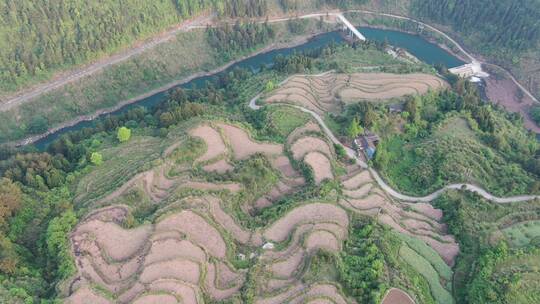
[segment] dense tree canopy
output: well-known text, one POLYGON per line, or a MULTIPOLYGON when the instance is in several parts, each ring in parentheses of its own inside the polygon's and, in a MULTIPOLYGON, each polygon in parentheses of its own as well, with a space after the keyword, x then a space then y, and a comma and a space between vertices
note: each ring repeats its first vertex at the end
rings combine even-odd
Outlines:
POLYGON ((536 47, 540 41, 540 1, 532 0, 494 1, 490 0, 414 0, 412 7, 413 13, 420 17, 447 25, 451 25, 455 30, 463 34, 472 42, 479 45, 481 50, 493 54, 509 55, 536 47))
MULTIPOLYGON (((25 85, 28 81, 42 79, 48 76, 50 71, 86 62, 103 54, 109 53, 127 45, 137 39, 148 36, 207 10, 217 11, 220 16, 245 17, 264 16, 267 12, 266 1, 260 0, 161 0, 145 1, 137 0, 115 1, 110 0, 98 1, 34 0, 1 0, 0 5, 0 36, 0 91, 13 91, 25 85)), ((43 121, 36 121, 36 132, 42 131, 43 121)))

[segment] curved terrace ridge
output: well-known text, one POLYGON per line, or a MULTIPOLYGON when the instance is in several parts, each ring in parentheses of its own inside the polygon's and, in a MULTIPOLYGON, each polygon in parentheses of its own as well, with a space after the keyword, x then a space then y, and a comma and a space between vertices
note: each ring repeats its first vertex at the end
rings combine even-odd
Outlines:
MULTIPOLYGON (((296 108, 310 115, 315 119, 332 142, 343 147, 350 158, 354 159, 363 169, 368 169, 375 180, 382 189, 391 196, 402 201, 415 202, 428 202, 432 201, 440 196, 448 190, 454 190, 458 189, 473 192, 490 201, 501 204, 505 204, 519 202, 523 202, 540 199, 540 195, 525 195, 506 197, 498 197, 493 195, 481 187, 475 185, 464 183, 457 183, 448 185, 428 195, 420 197, 406 195, 398 192, 388 185, 381 177, 376 170, 371 167, 366 163, 357 157, 356 153, 350 148, 343 145, 327 126, 322 118, 315 112, 301 106, 282 103, 273 103, 270 105, 281 106, 288 106, 296 108)), ((262 107, 256 104, 262 94, 262 92, 250 100, 249 107, 254 110, 258 110, 262 107)), ((311 76, 323 76, 333 71, 331 71, 311 76)), ((294 75, 289 77, 278 85, 284 84, 289 78, 300 75, 294 75)))

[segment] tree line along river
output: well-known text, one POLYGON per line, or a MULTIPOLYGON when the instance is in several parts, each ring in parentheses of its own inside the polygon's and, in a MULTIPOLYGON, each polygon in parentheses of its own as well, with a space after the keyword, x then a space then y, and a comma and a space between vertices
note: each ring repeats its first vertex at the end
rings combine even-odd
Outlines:
MULTIPOLYGON (((367 39, 382 42, 387 42, 393 46, 405 49, 420 60, 432 65, 437 64, 443 64, 449 68, 462 65, 464 62, 440 47, 419 36, 391 30, 360 27, 359 30, 367 39)), ((305 43, 297 46, 273 50, 250 57, 236 63, 221 72, 211 75, 199 77, 178 86, 183 88, 200 87, 204 86, 206 82, 223 73, 227 73, 236 68, 247 68, 255 71, 259 70, 262 66, 269 66, 277 55, 289 55, 295 52, 301 52, 316 49, 334 43, 340 43, 345 41, 339 32, 328 32, 316 36, 305 43)), ((102 114, 93 120, 80 122, 72 126, 61 129, 38 140, 34 144, 39 150, 43 150, 52 142, 64 134, 73 131, 79 130, 86 127, 90 127, 94 126, 97 120, 108 115, 122 114, 136 107, 150 107, 166 100, 168 91, 175 88, 172 88, 141 99, 133 103, 127 105, 113 112, 102 114)))

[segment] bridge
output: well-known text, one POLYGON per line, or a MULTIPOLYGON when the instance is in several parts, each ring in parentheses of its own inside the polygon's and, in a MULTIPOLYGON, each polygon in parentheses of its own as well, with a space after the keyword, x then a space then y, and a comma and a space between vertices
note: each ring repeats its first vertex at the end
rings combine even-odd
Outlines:
POLYGON ((366 41, 366 40, 365 36, 360 33, 356 28, 356 27, 351 24, 342 14, 338 13, 339 14, 335 14, 335 15, 339 21, 340 21, 344 24, 344 28, 348 29, 350 33, 350 35, 355 37, 362 41, 366 41))

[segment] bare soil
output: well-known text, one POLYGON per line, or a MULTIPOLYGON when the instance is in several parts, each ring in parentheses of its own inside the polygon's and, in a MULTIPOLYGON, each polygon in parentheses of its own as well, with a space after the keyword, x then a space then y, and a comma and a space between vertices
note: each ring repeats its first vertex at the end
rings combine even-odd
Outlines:
POLYGON ((331 252, 338 252, 341 247, 340 242, 336 239, 335 235, 327 231, 322 230, 318 230, 310 234, 305 241, 305 245, 308 250, 319 249, 324 249, 331 252))
POLYGON ((265 238, 279 242, 285 240, 296 226, 302 223, 311 222, 332 222, 344 227, 348 226, 348 216, 344 210, 334 205, 321 203, 312 204, 301 206, 296 208, 277 221, 265 231, 264 236, 265 238))
POLYGON ((304 137, 299 139, 291 145, 291 150, 293 154, 293 158, 297 160, 301 159, 308 153, 313 151, 317 151, 324 154, 328 157, 332 157, 332 153, 330 148, 327 142, 321 138, 313 137, 304 137))
POLYGON ((256 153, 261 153, 269 155, 274 155, 283 153, 283 146, 276 144, 264 143, 260 143, 256 142, 251 139, 246 131, 238 127, 226 124, 219 124, 220 128, 222 128, 228 139, 232 147, 234 154, 235 158, 240 160, 245 159, 256 153))
POLYGON ((518 93, 519 89, 515 83, 512 80, 505 78, 490 77, 486 79, 486 94, 490 101, 496 104, 499 104, 505 108, 508 112, 520 113, 524 120, 524 124, 526 128, 536 133, 540 133, 540 128, 532 119, 528 114, 531 107, 535 103, 528 95, 524 94, 522 98, 519 98, 518 93))
POLYGON ((206 152, 200 157, 196 160, 201 162, 210 160, 226 152, 226 147, 221 136, 218 131, 207 125, 201 125, 189 131, 189 134, 192 136, 201 138, 206 144, 207 148, 206 152))
POLYGON ((295 104, 307 108, 320 114, 331 112, 337 113, 343 109, 342 103, 349 103, 361 100, 385 100, 409 95, 426 94, 430 89, 435 90, 449 86, 446 82, 434 75, 416 73, 412 74, 366 73, 355 73, 353 74, 298 75, 291 78, 271 95, 266 99, 266 103, 286 103, 295 104))
POLYGON ((211 164, 209 164, 203 167, 203 171, 204 170, 208 172, 215 172, 221 174, 232 171, 234 169, 232 165, 231 165, 224 159, 218 161, 211 164))
POLYGON ((365 170, 342 182, 343 186, 347 189, 352 190, 356 189, 362 185, 373 181, 369 173, 369 171, 365 170))
POLYGON ((104 222, 96 220, 86 222, 78 227, 74 233, 73 241, 76 242, 85 238, 85 234, 90 234, 96 241, 107 253, 113 260, 124 260, 134 255, 147 241, 151 232, 151 228, 148 226, 142 226, 135 229, 125 230, 116 224, 109 222, 104 222))
POLYGON ((202 247, 211 255, 218 258, 225 258, 226 252, 226 245, 218 230, 208 223, 202 217, 191 211, 182 211, 182 212, 168 216, 157 224, 155 228, 157 232, 162 231, 176 230, 187 235, 189 240, 202 247))
POLYGON ((144 295, 133 302, 133 304, 175 304, 179 303, 175 297, 171 295, 165 294, 150 294, 148 295, 144 295))
POLYGON ((403 290, 395 288, 391 288, 385 296, 382 301, 382 304, 415 304, 414 300, 405 292, 403 290))
POLYGON ((112 302, 101 296, 96 294, 95 292, 90 289, 91 288, 87 286, 80 288, 68 298, 65 301, 66 304, 111 304, 112 302))
POLYGON ((304 250, 299 247, 294 253, 290 255, 284 260, 273 263, 271 267, 273 275, 280 278, 291 278, 296 271, 304 260, 305 256, 304 250))
POLYGON ((218 184, 207 182, 193 181, 189 181, 181 185, 181 187, 191 188, 199 190, 208 190, 212 191, 227 190, 234 193, 239 191, 243 188, 241 184, 235 183, 222 183, 218 184))
POLYGON ((312 168, 315 182, 317 184, 321 183, 324 179, 333 179, 332 166, 328 159, 325 155, 318 152, 310 152, 305 156, 304 161, 307 164, 312 168))

